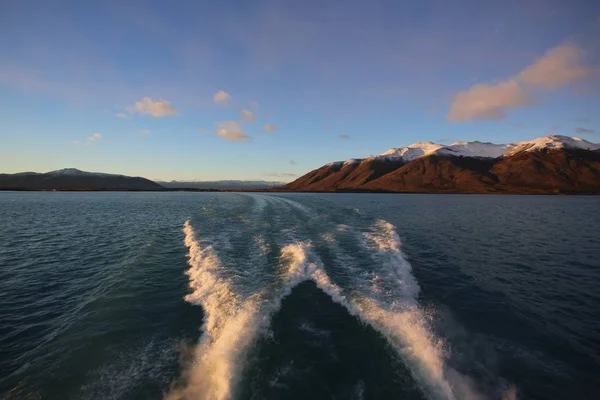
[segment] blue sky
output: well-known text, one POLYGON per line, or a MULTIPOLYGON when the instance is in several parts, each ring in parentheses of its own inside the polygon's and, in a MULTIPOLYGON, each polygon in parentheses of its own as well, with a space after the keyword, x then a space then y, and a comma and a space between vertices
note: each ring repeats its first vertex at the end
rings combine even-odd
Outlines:
POLYGON ((85 170, 139 175, 154 179, 248 179, 289 180, 330 161, 365 156, 420 141, 482 140, 500 143, 530 139, 554 133, 582 137, 593 142, 600 142, 600 2, 591 0, 449 1, 199 1, 7 1, 0 2, 0 172, 43 171, 72 167, 85 170))

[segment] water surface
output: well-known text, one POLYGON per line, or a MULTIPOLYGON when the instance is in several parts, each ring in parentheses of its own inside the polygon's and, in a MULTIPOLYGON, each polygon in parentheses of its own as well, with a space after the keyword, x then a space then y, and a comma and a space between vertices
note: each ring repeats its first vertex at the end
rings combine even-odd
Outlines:
POLYGON ((600 197, 334 194, 138 193, 4 193, 0 197, 0 397, 57 399, 238 398, 339 398, 370 399, 473 398, 592 399, 600 388, 600 233, 600 197))

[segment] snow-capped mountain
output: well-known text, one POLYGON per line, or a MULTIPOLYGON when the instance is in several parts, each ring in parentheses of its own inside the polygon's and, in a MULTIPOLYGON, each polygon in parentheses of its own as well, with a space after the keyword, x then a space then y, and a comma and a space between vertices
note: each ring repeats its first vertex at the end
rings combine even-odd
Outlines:
POLYGON ((600 144, 595 144, 577 137, 571 137, 559 135, 549 135, 551 136, 542 137, 531 141, 519 142, 514 144, 512 148, 509 148, 505 154, 514 154, 523 151, 534 151, 542 149, 558 149, 565 148, 591 150, 600 150, 600 144))
POLYGON ((334 162, 312 171, 283 187, 288 190, 299 191, 351 191, 358 190, 424 192, 503 193, 600 193, 600 145, 575 137, 552 135, 528 141, 504 144, 497 144, 477 141, 461 142, 445 145, 428 142, 418 142, 406 147, 394 148, 377 155, 334 162))
POLYGON ((600 149, 600 144, 594 144, 585 140, 580 138, 557 135, 552 135, 533 140, 514 143, 502 144, 496 144, 488 142, 472 141, 474 142, 456 142, 450 145, 443 145, 430 142, 418 142, 405 147, 397 148, 392 148, 378 155, 370 157, 376 159, 387 160, 402 159, 405 163, 421 157, 433 154, 461 156, 464 157, 497 158, 509 154, 513 154, 523 151, 532 151, 547 148, 572 148, 579 149, 596 150, 600 149))
POLYGON ((495 144, 487 142, 472 141, 474 142, 456 142, 448 146, 443 147, 438 150, 438 154, 443 154, 467 157, 494 158, 500 157, 513 148, 515 144, 495 144))
POLYGON ((562 148, 593 150, 600 150, 600 144, 595 144, 580 138, 557 135, 552 135, 528 141, 504 144, 498 144, 476 141, 469 142, 461 141, 446 145, 429 142, 419 142, 403 147, 390 149, 382 153, 364 158, 353 158, 343 161, 337 161, 327 164, 333 166, 348 166, 367 160, 394 161, 409 162, 428 155, 447 155, 461 157, 494 158, 515 154, 522 151, 533 151, 547 148, 551 149, 562 148))
POLYGON ((420 157, 435 153, 445 146, 431 142, 417 142, 406 147, 396 148, 392 148, 383 153, 373 157, 377 159, 387 159, 391 160, 396 159, 401 159, 404 161, 411 161, 420 157))

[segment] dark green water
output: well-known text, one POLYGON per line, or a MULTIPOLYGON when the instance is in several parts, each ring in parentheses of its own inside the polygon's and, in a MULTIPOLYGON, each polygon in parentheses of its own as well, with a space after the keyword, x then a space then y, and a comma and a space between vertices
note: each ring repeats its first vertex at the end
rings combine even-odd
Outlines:
POLYGON ((353 194, 317 195, 217 194, 201 193, 4 193, 0 194, 0 399, 139 399, 166 398, 207 399, 424 399, 594 399, 600 391, 600 197, 381 195, 353 194))

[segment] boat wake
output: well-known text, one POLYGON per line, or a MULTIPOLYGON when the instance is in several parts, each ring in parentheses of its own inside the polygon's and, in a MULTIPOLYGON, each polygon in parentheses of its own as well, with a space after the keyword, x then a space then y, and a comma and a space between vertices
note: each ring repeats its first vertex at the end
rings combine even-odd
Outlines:
POLYGON ((401 242, 393 226, 384 220, 373 221, 361 216, 346 217, 344 212, 325 220, 320 211, 281 197, 253 195, 256 219, 239 238, 245 237, 251 250, 246 257, 231 257, 230 253, 236 242, 219 245, 222 236, 211 234, 201 237, 195 231, 189 218, 183 228, 189 260, 188 276, 191 291, 184 300, 203 307, 204 313, 201 338, 194 350, 193 361, 183 372, 182 381, 167 394, 167 399, 210 399, 219 400, 233 398, 243 375, 248 353, 260 337, 269 334, 270 319, 279 309, 283 300, 300 283, 309 280, 351 314, 383 335, 404 362, 426 397, 436 399, 483 399, 469 379, 450 367, 447 362, 447 346, 430 328, 430 317, 418 304, 419 286, 401 249, 401 242), (327 266, 322 262, 321 249, 329 254, 327 266), (223 254, 228 253, 227 259, 219 256, 220 248, 223 254))

